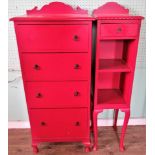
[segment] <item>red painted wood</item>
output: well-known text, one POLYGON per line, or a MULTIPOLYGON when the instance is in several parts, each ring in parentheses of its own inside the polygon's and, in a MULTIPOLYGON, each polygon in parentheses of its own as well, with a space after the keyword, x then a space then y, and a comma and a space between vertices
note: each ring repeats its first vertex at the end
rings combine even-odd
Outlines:
POLYGON ((21 52, 88 52, 89 44, 88 45, 89 39, 89 28, 88 24, 86 25, 79 25, 64 23, 55 23, 49 22, 45 24, 44 23, 40 24, 17 24, 16 31, 19 41, 19 48, 21 52))
POLYGON ((130 68, 127 66, 125 61, 120 59, 100 59, 99 62, 99 66, 98 70, 102 72, 130 72, 130 68))
POLYGON ((35 7, 31 10, 27 10, 27 15, 43 15, 58 14, 78 14, 82 15, 80 14, 86 14, 87 16, 88 12, 89 11, 80 8, 78 5, 75 9, 69 5, 61 2, 52 2, 48 4, 43 6, 39 11, 38 8, 39 7, 35 7))
POLYGON ((80 53, 82 54, 76 53, 69 53, 71 54, 65 53, 56 53, 52 54, 22 54, 22 62, 23 74, 25 81, 55 81, 74 80, 88 80, 90 75, 90 63, 86 63, 91 60, 90 59, 89 54, 85 53, 80 53))
POLYGON ((88 81, 72 81, 70 82, 26 82, 25 86, 25 90, 27 95, 27 99, 28 107, 31 108, 57 108, 78 107, 76 108, 83 107, 88 107, 89 105, 89 103, 87 102, 90 95, 88 91, 88 85, 89 85, 88 81))
POLYGON ((105 4, 94 10, 93 13, 94 16, 102 16, 107 15, 105 16, 110 15, 115 15, 119 14, 117 15, 123 15, 121 14, 125 15, 127 14, 128 16, 129 12, 129 9, 127 9, 121 5, 115 2, 109 2, 105 4))
POLYGON ((120 80, 121 76, 124 76, 119 72, 107 72, 97 71, 98 73, 98 77, 97 81, 99 82, 96 83, 96 87, 100 89, 119 89, 120 87, 120 80))
POLYGON ((65 139, 74 139, 73 141, 79 140, 88 136, 88 123, 85 123, 89 121, 88 120, 87 116, 88 114, 87 108, 82 108, 78 109, 41 109, 30 110, 30 118, 32 131, 32 135, 34 139, 52 139, 58 141, 65 141, 65 139))
POLYGON ((87 11, 78 7, 74 10, 71 6, 58 2, 54 2, 44 6, 39 11, 36 6, 34 9, 27 11, 27 15, 9 19, 14 22, 20 60, 24 87, 32 133, 32 145, 34 154, 38 152, 38 144, 42 142, 81 142, 84 144, 86 153, 90 150, 90 93, 91 71, 91 59, 92 37, 92 22, 93 18, 88 15, 87 11))
POLYGON ((120 151, 124 151, 124 139, 125 133, 130 115, 130 104, 134 74, 138 44, 141 21, 144 18, 140 16, 132 16, 128 15, 128 10, 118 4, 114 2, 110 2, 100 7, 93 12, 93 16, 97 18, 97 27, 96 50, 96 58, 95 81, 94 107, 93 115, 94 147, 95 151, 97 148, 97 115, 105 109, 113 109, 117 112, 114 118, 114 127, 116 130, 117 124, 117 117, 119 109, 125 113, 125 117, 120 140, 120 151))
POLYGON ((52 2, 48 4, 43 6, 40 10, 37 9, 39 8, 35 6, 33 9, 29 10, 27 10, 27 14, 22 16, 10 18, 12 19, 9 20, 13 21, 17 21, 21 22, 22 21, 48 21, 50 20, 55 21, 59 21, 61 20, 66 21, 64 20, 73 21, 73 20, 88 21, 95 20, 95 18, 94 18, 89 15, 87 10, 82 9, 78 6, 75 8, 72 7, 68 5, 61 2, 52 2))
POLYGON ((117 37, 122 37, 119 39, 128 39, 128 37, 131 37, 136 38, 136 37, 138 33, 138 28, 139 28, 138 24, 101 24, 101 29, 100 33, 101 35, 101 39, 108 39, 110 38, 113 39, 111 38, 115 39, 115 36, 117 40, 117 37))

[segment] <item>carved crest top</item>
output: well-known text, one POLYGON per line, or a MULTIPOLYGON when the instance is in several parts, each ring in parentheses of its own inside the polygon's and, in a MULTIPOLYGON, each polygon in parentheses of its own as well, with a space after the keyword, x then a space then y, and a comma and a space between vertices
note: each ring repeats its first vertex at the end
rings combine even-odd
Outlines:
POLYGON ((45 5, 39 10, 38 11, 38 7, 35 7, 31 10, 27 10, 27 15, 37 15, 48 14, 46 15, 51 14, 83 14, 87 15, 88 13, 88 11, 86 10, 84 10, 79 7, 75 8, 75 9, 73 8, 69 5, 65 4, 61 2, 54 2, 50 3, 46 5, 45 5))
POLYGON ((128 15, 129 13, 129 9, 127 9, 121 5, 115 2, 109 2, 105 4, 94 10, 93 13, 94 16, 109 15, 120 15, 118 14, 123 15, 128 15))
POLYGON ((46 5, 45 5, 40 9, 37 8, 39 7, 35 7, 31 10, 27 10, 26 13, 26 15, 21 16, 12 18, 9 20, 14 21, 48 21, 53 20, 57 21, 62 20, 84 20, 82 21, 94 20, 94 18, 92 16, 88 15, 88 11, 83 9, 82 9, 78 6, 75 8, 71 7, 71 6, 61 2, 53 2, 46 5))
POLYGON ((107 2, 107 3, 101 6, 93 11, 93 17, 94 17, 98 19, 143 19, 143 17, 141 16, 135 16, 129 15, 129 9, 128 9, 121 5, 115 2, 107 2))

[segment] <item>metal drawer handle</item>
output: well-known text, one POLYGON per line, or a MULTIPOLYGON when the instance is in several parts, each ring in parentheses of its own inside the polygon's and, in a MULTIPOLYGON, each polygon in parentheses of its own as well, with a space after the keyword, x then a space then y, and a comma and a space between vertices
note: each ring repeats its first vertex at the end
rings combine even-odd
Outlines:
POLYGON ((79 69, 79 64, 75 64, 74 67, 74 69, 79 69))
POLYGON ((41 67, 37 64, 35 64, 34 67, 35 70, 39 70, 40 68, 41 67))
POLYGON ((74 35, 74 41, 78 41, 79 38, 78 35, 74 35))
POLYGON ((122 30, 121 26, 120 28, 119 26, 117 29, 118 32, 121 32, 122 30))
POLYGON ((44 122, 39 123, 42 125, 40 126, 45 126, 47 124, 44 122))
POLYGON ((75 91, 74 94, 74 96, 79 96, 79 92, 77 91, 75 91))
POLYGON ((37 93, 36 96, 37 98, 41 98, 42 96, 42 94, 41 93, 37 93))
POLYGON ((75 126, 80 126, 80 122, 78 120, 76 123, 75 121, 75 126))

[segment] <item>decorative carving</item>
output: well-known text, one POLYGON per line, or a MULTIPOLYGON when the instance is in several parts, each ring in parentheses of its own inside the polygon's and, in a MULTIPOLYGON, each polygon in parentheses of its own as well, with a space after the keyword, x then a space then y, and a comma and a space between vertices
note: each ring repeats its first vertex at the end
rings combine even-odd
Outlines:
POLYGON ((106 15, 110 14, 109 15, 121 14, 119 15, 128 15, 129 13, 129 9, 124 8, 123 6, 115 2, 109 2, 105 4, 94 10, 93 13, 94 16, 106 15))
POLYGON ((27 15, 35 15, 50 14, 83 14, 87 15, 88 13, 88 11, 86 10, 81 9, 78 5, 75 9, 68 5, 61 2, 53 2, 51 3, 47 4, 49 5, 45 5, 39 10, 38 11, 38 7, 35 7, 31 10, 27 10, 27 15))

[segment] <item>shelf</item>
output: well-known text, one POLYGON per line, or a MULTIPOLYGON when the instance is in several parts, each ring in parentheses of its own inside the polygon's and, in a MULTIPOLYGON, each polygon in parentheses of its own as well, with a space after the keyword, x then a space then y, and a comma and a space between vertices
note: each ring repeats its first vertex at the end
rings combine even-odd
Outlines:
POLYGON ((113 106, 113 107, 116 106, 116 107, 120 105, 126 105, 126 104, 121 91, 118 89, 98 89, 97 102, 98 105, 103 105, 108 107, 113 106))
POLYGON ((120 59, 99 59, 99 66, 98 70, 104 72, 128 72, 132 71, 130 69, 127 65, 125 61, 120 59))

